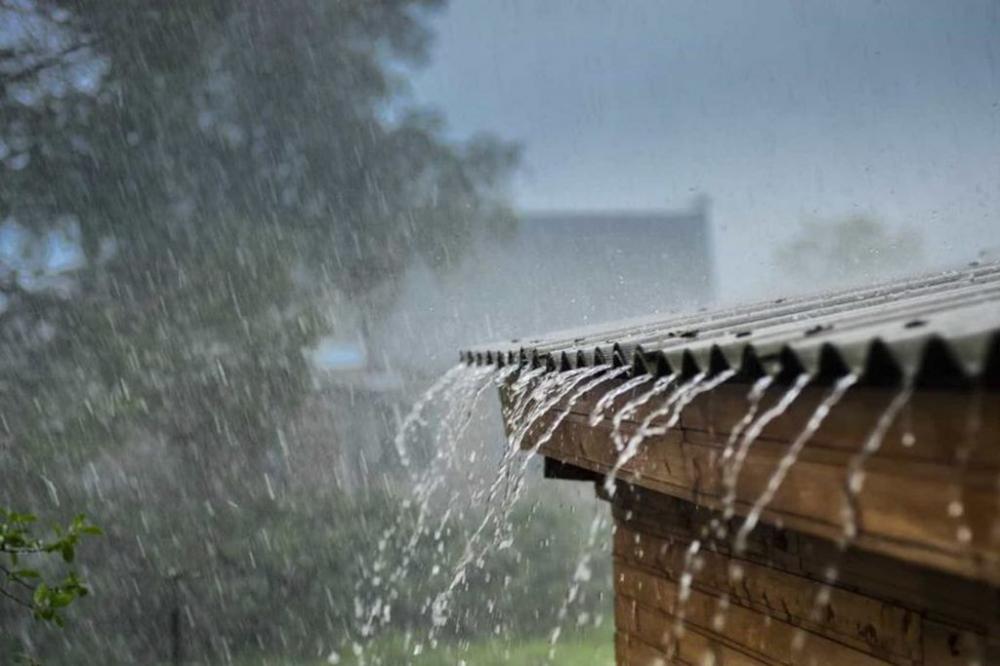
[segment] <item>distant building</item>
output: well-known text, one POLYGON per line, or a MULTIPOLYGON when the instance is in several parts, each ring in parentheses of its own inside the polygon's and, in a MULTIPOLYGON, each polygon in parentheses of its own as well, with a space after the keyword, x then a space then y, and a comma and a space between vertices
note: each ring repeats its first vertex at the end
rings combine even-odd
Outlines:
POLYGON ((571 327, 615 319, 701 307, 712 301, 714 269, 707 198, 701 197, 687 210, 523 212, 513 236, 505 240, 485 239, 478 243, 456 268, 441 277, 422 267, 411 269, 394 313, 381 326, 378 349, 395 362, 431 361, 438 365, 453 362, 453 350, 473 340, 512 338, 564 327, 571 327))
POLYGON ((508 246, 496 248, 508 265, 501 271, 516 283, 524 283, 524 292, 532 294, 532 317, 524 324, 534 331, 557 326, 571 326, 706 304, 713 297, 712 260, 707 200, 701 198, 690 209, 677 211, 587 211, 522 213, 515 240, 508 246))

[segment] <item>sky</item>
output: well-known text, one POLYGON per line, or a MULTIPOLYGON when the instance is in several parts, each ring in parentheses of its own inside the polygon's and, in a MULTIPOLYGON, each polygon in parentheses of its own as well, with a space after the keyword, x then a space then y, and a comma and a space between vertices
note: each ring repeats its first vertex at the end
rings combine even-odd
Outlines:
POLYGON ((717 278, 725 297, 737 299, 761 294, 774 281, 773 249, 797 232, 804 220, 832 220, 855 214, 871 215, 894 228, 908 227, 924 237, 924 262, 914 270, 965 263, 984 250, 997 257, 1000 241, 1000 2, 981 0, 904 2, 856 0, 837 2, 633 0, 456 0, 432 21, 437 37, 430 64, 412 78, 412 101, 439 108, 448 119, 451 136, 462 139, 484 130, 523 144, 526 163, 513 184, 513 199, 522 210, 685 208, 698 193, 711 197, 717 278))

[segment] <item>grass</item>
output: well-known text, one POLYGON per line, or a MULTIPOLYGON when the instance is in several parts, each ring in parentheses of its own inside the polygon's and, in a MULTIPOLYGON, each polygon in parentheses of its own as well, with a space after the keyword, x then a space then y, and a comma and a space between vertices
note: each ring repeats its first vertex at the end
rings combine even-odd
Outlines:
MULTIPOLYGON (((610 628, 601 628, 588 633, 573 634, 558 642, 553 660, 549 661, 549 641, 542 637, 501 640, 483 640, 464 645, 460 644, 442 645, 435 649, 416 650, 413 644, 406 646, 401 639, 382 640, 366 649, 371 664, 371 656, 378 655, 385 666, 575 666, 583 664, 590 666, 614 666, 613 634, 610 628)), ((241 666, 327 666, 332 662, 325 659, 299 660, 276 657, 253 657, 236 661, 241 666)), ((339 666, 359 666, 360 662, 351 654, 340 653, 339 666)))

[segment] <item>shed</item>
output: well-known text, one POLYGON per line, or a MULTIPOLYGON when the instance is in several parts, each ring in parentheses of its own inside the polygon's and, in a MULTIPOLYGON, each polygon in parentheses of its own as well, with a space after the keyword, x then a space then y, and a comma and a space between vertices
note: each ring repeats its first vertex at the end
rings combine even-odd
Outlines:
POLYGON ((463 363, 508 367, 500 394, 508 436, 515 445, 544 457, 546 477, 590 481, 612 508, 617 663, 621 666, 729 664, 733 665, 1000 665, 1000 266, 989 264, 873 287, 685 315, 625 321, 462 351, 463 363))

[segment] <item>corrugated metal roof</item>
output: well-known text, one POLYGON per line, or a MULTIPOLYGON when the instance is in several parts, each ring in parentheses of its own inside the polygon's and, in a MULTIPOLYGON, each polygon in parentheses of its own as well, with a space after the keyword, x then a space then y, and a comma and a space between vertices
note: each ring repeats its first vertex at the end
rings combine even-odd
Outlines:
POLYGON ((460 353, 463 362, 481 364, 520 364, 565 369, 602 363, 633 364, 634 372, 681 373, 690 377, 702 371, 710 375, 729 368, 738 369, 738 376, 750 380, 766 373, 788 379, 806 371, 820 380, 831 380, 850 372, 860 375, 863 383, 894 386, 911 377, 919 386, 966 387, 977 383, 1000 388, 1000 263, 991 263, 882 285, 677 316, 648 317, 554 333, 533 339, 481 345, 460 353))

